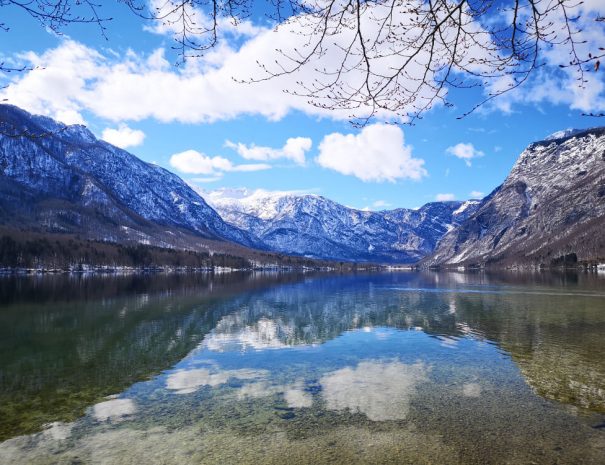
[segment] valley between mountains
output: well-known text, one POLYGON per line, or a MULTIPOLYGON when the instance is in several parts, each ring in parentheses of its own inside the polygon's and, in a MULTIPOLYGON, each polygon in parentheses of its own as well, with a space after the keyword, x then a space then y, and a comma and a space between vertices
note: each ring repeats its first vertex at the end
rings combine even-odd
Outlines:
MULTIPOLYGON (((366 211, 349 208, 318 195, 241 189, 197 190, 172 173, 95 137, 88 129, 81 125, 65 126, 49 118, 33 115, 11 105, 0 105, 0 226, 3 236, 0 267, 29 267, 47 264, 26 262, 24 250, 43 239, 50 251, 44 257, 60 254, 55 245, 73 240, 86 242, 91 249, 124 247, 146 256, 146 265, 192 266, 206 263, 214 254, 244 259, 221 262, 226 266, 247 266, 253 263, 301 264, 318 260, 333 262, 413 265, 424 267, 517 267, 590 266, 605 262, 605 128, 560 132, 544 140, 531 143, 521 154, 504 182, 483 199, 427 203, 420 208, 366 211), (197 253, 207 261, 191 260, 197 253), (179 256, 165 262, 170 254, 179 256), (145 248, 156 252, 145 255, 145 248)), ((129 262, 118 261, 119 251, 99 253, 70 254, 68 262, 141 265, 134 259, 129 262)))

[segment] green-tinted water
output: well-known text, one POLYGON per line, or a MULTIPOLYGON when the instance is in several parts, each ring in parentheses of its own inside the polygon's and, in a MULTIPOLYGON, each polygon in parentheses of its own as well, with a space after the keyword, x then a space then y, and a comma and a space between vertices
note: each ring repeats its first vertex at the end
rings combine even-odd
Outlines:
POLYGON ((189 275, 134 277, 52 277, 0 280, 0 463, 108 463, 183 464, 216 463, 348 463, 494 463, 605 463, 605 279, 589 274, 527 274, 399 273, 349 276, 189 275))

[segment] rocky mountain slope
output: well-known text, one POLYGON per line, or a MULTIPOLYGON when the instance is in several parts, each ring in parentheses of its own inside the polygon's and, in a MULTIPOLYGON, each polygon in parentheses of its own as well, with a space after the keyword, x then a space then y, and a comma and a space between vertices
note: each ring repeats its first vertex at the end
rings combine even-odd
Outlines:
POLYGON ((250 232, 270 250, 296 255, 341 260, 349 260, 412 263, 432 252, 439 239, 446 233, 469 216, 478 205, 480 201, 429 203, 416 210, 404 209, 377 212, 352 209, 317 195, 282 192, 250 191, 243 189, 222 189, 201 194, 221 215, 225 221, 239 228, 250 232))
POLYGON ((162 246, 184 246, 199 238, 226 240, 246 245, 257 245, 248 234, 224 222, 212 208, 179 177, 160 167, 145 162, 127 152, 96 138, 88 129, 81 125, 64 126, 46 117, 34 116, 14 106, 0 104, 0 224, 34 231, 79 234, 87 238, 106 240, 114 242, 131 241, 162 246))
POLYGON ((587 130, 560 132, 545 140, 531 144, 520 156, 504 183, 483 200, 477 211, 444 237, 433 254, 421 263, 426 266, 435 265, 519 265, 546 266, 572 264, 578 261, 605 261, 605 159, 605 127, 587 130))

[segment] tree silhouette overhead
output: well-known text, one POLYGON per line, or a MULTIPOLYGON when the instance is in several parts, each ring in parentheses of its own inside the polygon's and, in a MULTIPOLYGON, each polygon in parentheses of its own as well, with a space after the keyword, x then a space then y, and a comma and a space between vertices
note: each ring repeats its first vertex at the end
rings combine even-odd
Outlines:
MULTIPOLYGON (((285 46, 276 45, 274 62, 259 62, 261 74, 244 82, 255 82, 292 74, 297 76, 297 86, 286 91, 307 99, 311 104, 323 109, 349 111, 358 124, 364 124, 377 115, 413 122, 436 104, 451 105, 447 90, 480 87, 485 90, 483 98, 459 116, 465 116, 487 102, 522 85, 541 67, 556 60, 558 66, 568 72, 573 70, 577 87, 587 86, 586 74, 598 72, 605 50, 589 42, 583 29, 588 23, 605 37, 605 24, 602 14, 586 8, 578 0, 151 0, 147 2, 135 0, 117 1, 125 6, 124 14, 133 14, 145 21, 151 21, 173 36, 173 46, 181 61, 201 56, 218 45, 226 29, 235 30, 252 17, 256 20, 262 10, 276 32, 297 37, 285 46)), ((107 24, 112 18, 103 16, 103 5, 89 0, 0 0, 0 7, 19 9, 56 33, 73 23, 83 23, 98 27, 101 35, 107 37, 107 24)), ((0 69, 6 72, 24 70, 0 64, 0 69)), ((0 27, 8 31, 11 25, 0 23, 0 27)))

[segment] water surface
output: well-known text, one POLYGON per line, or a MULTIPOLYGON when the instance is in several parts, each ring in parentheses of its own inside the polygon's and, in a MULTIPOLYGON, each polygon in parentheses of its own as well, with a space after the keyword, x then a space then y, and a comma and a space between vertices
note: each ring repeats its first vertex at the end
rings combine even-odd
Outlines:
POLYGON ((198 464, 263 463, 382 463, 605 464, 605 280, 593 274, 480 274, 411 272, 405 273, 336 276, 240 274, 212 276, 202 275, 13 278, 0 281, 0 463, 198 464))

